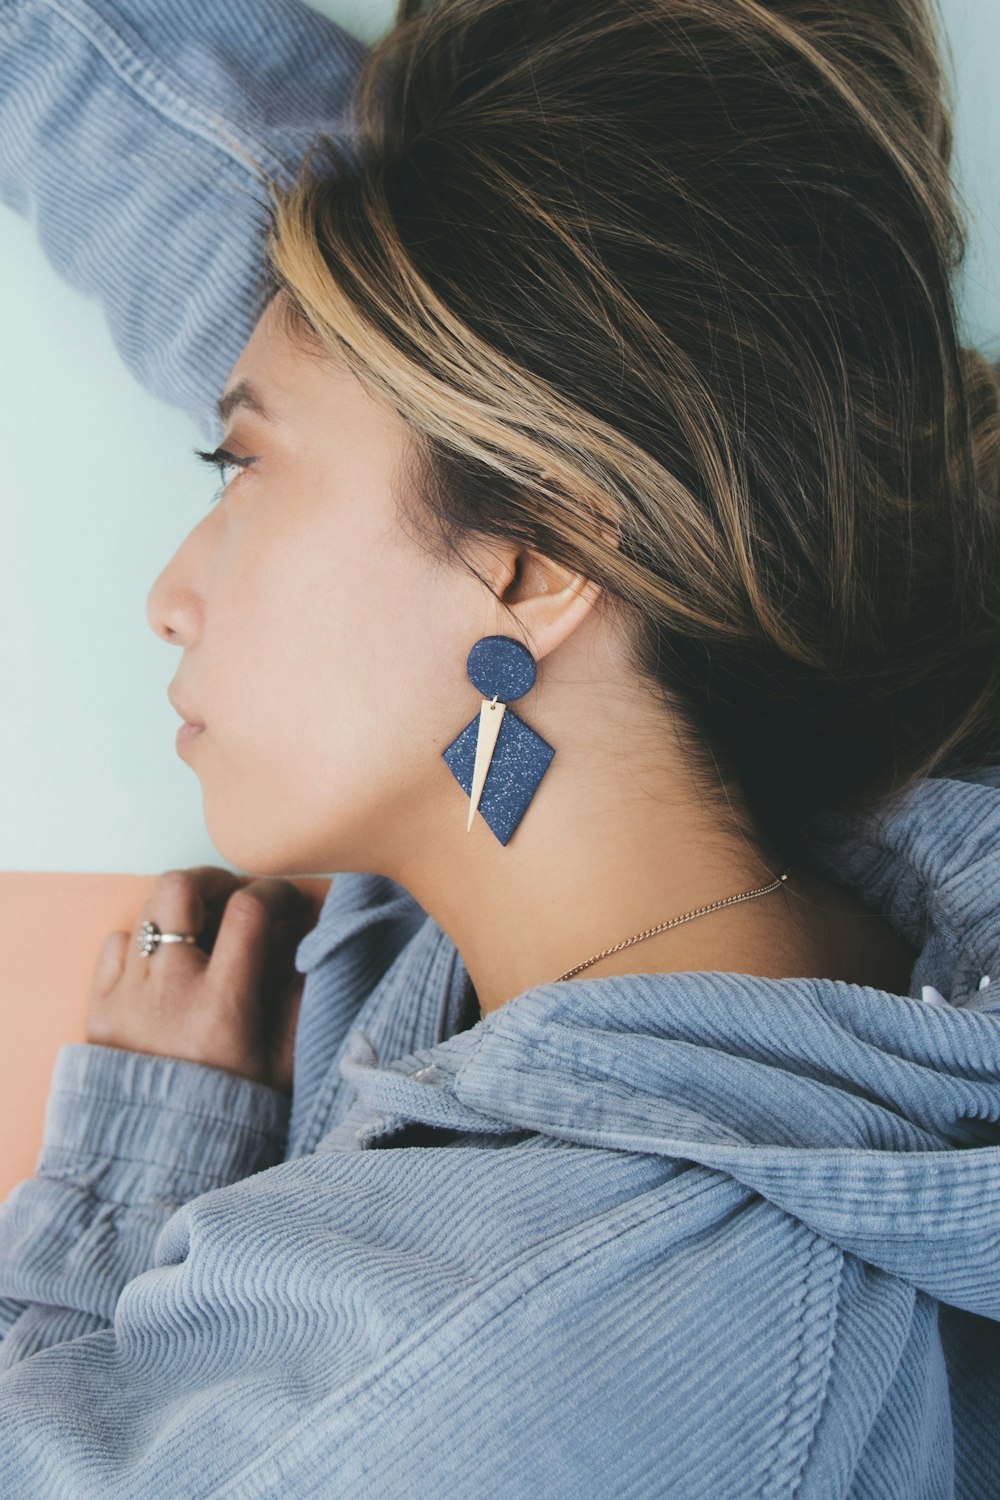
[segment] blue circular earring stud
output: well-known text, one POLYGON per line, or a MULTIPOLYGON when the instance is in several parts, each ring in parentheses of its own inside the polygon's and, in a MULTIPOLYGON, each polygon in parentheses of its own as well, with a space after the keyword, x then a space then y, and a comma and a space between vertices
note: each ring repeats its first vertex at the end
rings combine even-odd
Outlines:
POLYGON ((485 699, 491 699, 495 696, 504 704, 520 699, 533 687, 537 675, 536 663, 530 651, 518 640, 501 634, 481 637, 470 649, 467 660, 467 672, 472 683, 485 699))

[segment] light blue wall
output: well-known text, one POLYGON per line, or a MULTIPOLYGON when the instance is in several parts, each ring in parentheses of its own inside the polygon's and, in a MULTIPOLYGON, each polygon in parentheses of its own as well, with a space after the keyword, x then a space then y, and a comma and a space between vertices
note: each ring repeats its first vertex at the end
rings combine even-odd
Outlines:
MULTIPOLYGON (((173 750, 177 719, 164 696, 181 654, 154 636, 144 619, 152 581, 203 512, 214 485, 189 453, 200 437, 188 419, 145 394, 121 366, 97 307, 68 289, 45 263, 30 226, 0 206, 0 328, 0 516, 4 544, 0 556, 0 869, 153 874, 176 865, 225 864, 204 834, 198 778, 173 750)), ((997 103, 996 61, 1000 56, 1000 0, 942 0, 958 76, 956 123, 960 173, 976 217, 963 298, 967 339, 1000 355, 1000 108, 997 103)), ((387 0, 324 0, 317 7, 371 43, 391 21, 396 7, 387 0)))
POLYGON ((1000 357, 1000 103, 998 99, 998 66, 1000 62, 1000 0, 940 0, 952 54, 955 107, 957 178, 969 207, 970 229, 968 257, 960 283, 966 340, 994 358, 1000 357))

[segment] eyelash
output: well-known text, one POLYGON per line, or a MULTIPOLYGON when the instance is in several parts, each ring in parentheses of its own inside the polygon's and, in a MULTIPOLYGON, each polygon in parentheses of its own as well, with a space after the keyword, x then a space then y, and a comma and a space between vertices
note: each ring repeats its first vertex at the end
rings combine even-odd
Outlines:
MULTIPOLYGON (((210 452, 197 449, 192 450, 198 459, 215 467, 221 477, 224 469, 233 466, 243 471, 252 464, 258 461, 257 457, 241 458, 220 447, 210 452)), ((224 483, 210 501, 210 505, 216 503, 235 481, 231 479, 228 483, 224 483)))

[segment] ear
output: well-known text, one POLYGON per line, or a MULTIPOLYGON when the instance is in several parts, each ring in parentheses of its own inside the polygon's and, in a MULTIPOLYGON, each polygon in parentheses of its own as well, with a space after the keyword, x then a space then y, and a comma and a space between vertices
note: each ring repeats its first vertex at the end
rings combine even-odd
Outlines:
MULTIPOLYGON (((565 641, 601 602, 605 591, 593 580, 534 551, 513 545, 493 551, 490 561, 491 581, 496 594, 520 625, 536 659, 541 660, 565 641)), ((620 545, 619 533, 611 521, 602 517, 598 524, 604 539, 612 545, 620 545)), ((504 612, 508 628, 511 617, 504 612)), ((543 480, 555 477, 546 473, 543 480)))
POLYGON ((520 549, 504 553, 502 560, 495 561, 492 579, 497 596, 510 610, 504 614, 509 626, 512 615, 517 621, 537 661, 541 660, 565 641, 578 626, 591 615, 603 592, 598 585, 584 576, 531 551, 520 549))

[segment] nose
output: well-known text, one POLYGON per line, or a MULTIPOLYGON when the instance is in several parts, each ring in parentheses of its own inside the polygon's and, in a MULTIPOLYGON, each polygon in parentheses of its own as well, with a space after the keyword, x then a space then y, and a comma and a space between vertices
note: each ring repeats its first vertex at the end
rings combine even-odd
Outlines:
POLYGON ((181 565, 181 556, 179 552, 156 578, 147 596, 146 615, 148 624, 155 633, 169 643, 191 648, 200 634, 204 603, 181 565))

